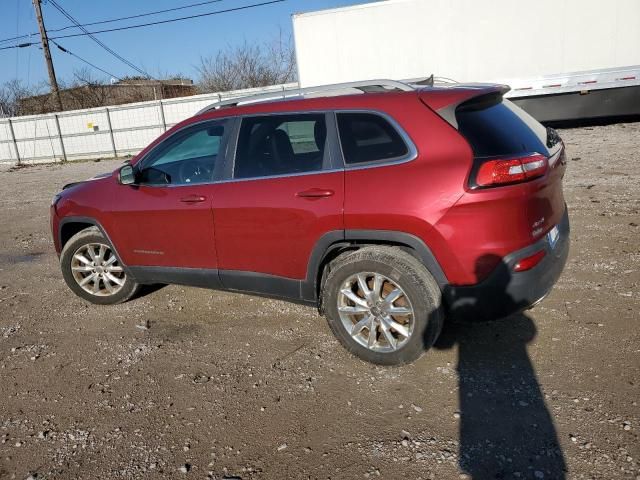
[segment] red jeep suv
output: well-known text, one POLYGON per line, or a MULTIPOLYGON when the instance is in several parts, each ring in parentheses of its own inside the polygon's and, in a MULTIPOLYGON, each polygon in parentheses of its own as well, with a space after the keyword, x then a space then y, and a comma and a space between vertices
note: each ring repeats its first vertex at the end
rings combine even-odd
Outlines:
POLYGON ((503 317, 530 307, 547 295, 563 269, 569 250, 569 222, 562 189, 565 161, 564 146, 558 135, 502 97, 509 88, 498 85, 462 85, 422 88, 391 81, 352 83, 286 92, 276 99, 268 95, 221 102, 176 125, 115 172, 66 186, 52 201, 51 227, 65 282, 78 296, 100 305, 128 301, 143 284, 177 284, 250 293, 315 305, 326 315, 332 332, 351 353, 379 365, 411 362, 436 341, 445 318, 487 319, 503 317))

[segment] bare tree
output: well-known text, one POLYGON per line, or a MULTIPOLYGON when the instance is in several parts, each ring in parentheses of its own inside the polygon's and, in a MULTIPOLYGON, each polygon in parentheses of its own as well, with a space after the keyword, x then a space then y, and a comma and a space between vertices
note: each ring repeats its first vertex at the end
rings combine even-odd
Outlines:
POLYGON ((0 87, 0 116, 17 116, 20 112, 20 100, 36 94, 36 89, 32 87, 27 87, 19 79, 14 79, 6 82, 0 87))
POLYGON ((251 44, 247 42, 235 47, 230 46, 219 52, 215 56, 201 57, 200 65, 196 67, 200 75, 199 84, 200 90, 204 92, 217 92, 273 85, 291 82, 297 80, 297 75, 294 49, 290 38, 283 38, 282 31, 274 40, 263 44, 251 44))
POLYGON ((108 104, 109 94, 109 90, 104 81, 97 79, 93 76, 88 68, 84 68, 79 70, 74 71, 74 81, 62 90, 65 97, 65 109, 83 109, 103 106, 108 104))
POLYGON ((296 55, 294 45, 291 36, 285 37, 281 29, 280 29, 277 36, 272 39, 266 46, 268 54, 267 60, 270 61, 278 73, 279 77, 277 83, 284 83, 293 82, 298 80, 296 55))

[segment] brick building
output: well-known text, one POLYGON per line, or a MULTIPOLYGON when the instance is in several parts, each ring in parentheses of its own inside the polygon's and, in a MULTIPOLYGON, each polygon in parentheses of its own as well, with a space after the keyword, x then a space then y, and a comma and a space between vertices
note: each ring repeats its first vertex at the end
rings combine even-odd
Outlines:
MULTIPOLYGON (((191 79, 152 80, 132 78, 109 84, 89 84, 61 90, 60 93, 64 110, 73 110, 106 106, 195 95, 198 91, 191 79)), ((27 115, 48 113, 56 111, 55 102, 51 93, 28 97, 19 100, 19 115, 27 115)))

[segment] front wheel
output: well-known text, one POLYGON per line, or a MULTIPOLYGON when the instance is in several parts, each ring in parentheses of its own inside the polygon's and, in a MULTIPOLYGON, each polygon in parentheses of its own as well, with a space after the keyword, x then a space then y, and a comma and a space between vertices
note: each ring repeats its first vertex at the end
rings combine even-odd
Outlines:
POLYGON ((403 250, 392 247, 372 246, 341 255, 332 262, 323 284, 322 299, 330 328, 345 348, 362 359, 375 364, 398 365, 413 361, 434 344, 441 330, 443 321, 441 293, 435 280, 422 263, 403 250))
POLYGON ((62 251, 60 260, 63 277, 70 289, 80 297, 92 303, 105 305, 121 303, 131 298, 138 290, 139 286, 125 271, 112 246, 98 228, 92 227, 75 234, 65 245, 62 251))

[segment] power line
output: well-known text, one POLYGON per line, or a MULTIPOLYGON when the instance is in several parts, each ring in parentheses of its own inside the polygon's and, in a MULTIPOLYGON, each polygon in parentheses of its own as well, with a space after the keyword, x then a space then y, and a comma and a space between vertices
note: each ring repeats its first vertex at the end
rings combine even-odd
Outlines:
POLYGON ((4 47, 0 47, 0 50, 4 50, 18 48, 23 48, 28 47, 33 45, 37 45, 41 43, 40 41, 35 41, 37 42, 29 42, 16 45, 13 45, 4 47))
MULTIPOLYGON (((32 48, 28 50, 27 65, 27 88, 29 88, 31 84, 30 83, 30 69, 31 71, 30 62, 32 52, 32 48)), ((30 9, 29 8, 31 20, 32 19, 34 19, 34 10, 30 9)))
MULTIPOLYGON (((208 4, 217 3, 224 1, 225 0, 209 0, 193 4, 177 7, 161 10, 139 14, 123 17, 112 19, 93 22, 87 23, 81 26, 89 26, 108 23, 137 18, 163 13, 185 9, 208 4)), ((57 32, 69 29, 70 28, 74 28, 74 26, 68 26, 58 29, 50 30, 50 32, 57 32)))
MULTIPOLYGON (((155 25, 168 23, 190 19, 226 13, 254 8, 284 2, 288 0, 273 0, 265 2, 227 9, 223 10, 185 17, 181 17, 167 20, 140 24, 117 28, 101 30, 98 31, 51 37, 50 40, 84 36, 102 33, 125 30, 145 27, 155 25)), ((40 42, 30 42, 22 44, 0 47, 0 50, 3 50, 17 48, 22 48, 37 44, 40 42)), ((51 4, 53 0, 49 0, 51 4)))
MULTIPOLYGON (((19 35, 19 30, 20 10, 20 0, 16 0, 16 35, 19 35)), ((16 62, 15 75, 16 79, 18 77, 19 63, 19 50, 16 50, 16 62)))
POLYGON ((5 42, 18 40, 22 38, 26 38, 30 36, 36 35, 39 33, 35 32, 30 34, 25 34, 13 37, 11 37, 0 40, 0 43, 4 43, 5 42))
MULTIPOLYGON (((153 77, 143 70, 114 51, 101 41, 94 36, 92 32, 88 32, 84 27, 80 26, 79 22, 72 16, 54 0, 49 0, 49 3, 73 23, 75 24, 87 35, 96 43, 112 55, 139 73, 147 78, 151 78, 153 77)), ((55 39, 59 37, 54 37, 55 39)))
POLYGON ((100 71, 116 79, 121 81, 122 79, 111 73, 97 66, 85 59, 63 47, 55 41, 51 40, 52 43, 55 44, 58 49, 65 53, 69 54, 74 57, 87 64, 95 69, 100 71))
MULTIPOLYGON (((123 27, 101 30, 90 32, 51 37, 54 39, 60 39, 69 38, 102 33, 126 30, 145 27, 155 25, 170 23, 185 20, 239 11, 284 2, 288 0, 272 0, 264 2, 238 7, 206 13, 171 19, 134 25, 123 27)), ((53 0, 48 1, 53 4, 53 0)))
POLYGON ((20 39, 29 37, 37 34, 37 31, 36 33, 26 34, 21 35, 13 37, 11 37, 0 40, 0 43, 3 43, 11 41, 15 41, 20 39))
MULTIPOLYGON (((201 2, 167 9, 143 13, 134 15, 111 19, 92 22, 81 24, 84 27, 101 24, 109 23, 136 18, 170 12, 214 3, 219 3, 225 0, 208 0, 201 2)), ((28 37, 30 35, 21 35, 0 40, 0 44, 6 41, 15 40, 28 37)), ((48 32, 58 32, 73 28, 79 28, 75 25, 70 26, 54 29, 49 29, 48 32)))

